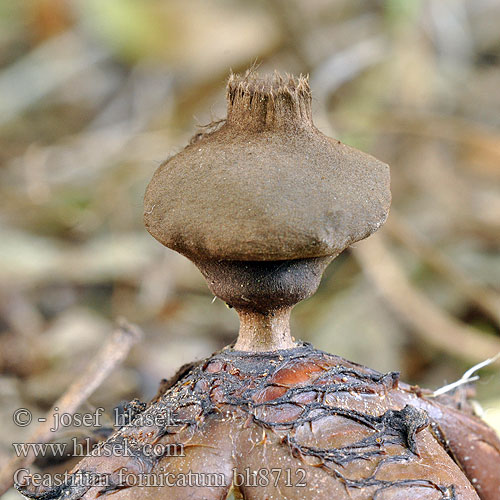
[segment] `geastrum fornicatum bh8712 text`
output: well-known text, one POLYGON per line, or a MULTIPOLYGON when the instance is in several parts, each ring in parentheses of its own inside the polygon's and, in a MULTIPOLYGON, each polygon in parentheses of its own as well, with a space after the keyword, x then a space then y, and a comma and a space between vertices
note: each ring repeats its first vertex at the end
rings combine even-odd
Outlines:
POLYGON ((111 497, 115 500, 143 498, 173 500, 242 498, 252 500, 292 499, 381 500, 500 500, 500 442, 494 432, 470 411, 458 408, 450 396, 433 397, 432 392, 401 383, 397 372, 383 374, 316 349, 291 337, 288 320, 292 306, 315 292, 325 268, 344 248, 376 231, 386 220, 390 206, 389 167, 375 158, 325 136, 312 124, 310 88, 305 78, 273 76, 262 78, 251 73, 230 77, 227 90, 228 118, 207 134, 198 134, 185 149, 164 163, 155 173, 145 195, 145 224, 156 240, 190 258, 204 275, 211 291, 239 313, 240 329, 236 343, 202 361, 183 368, 147 406, 139 407, 134 417, 73 468, 71 479, 95 472, 107 476, 105 485, 74 480, 46 490, 19 486, 24 495, 35 498, 88 499, 111 497), (180 457, 167 452, 169 445, 183 445, 180 457), (125 448, 132 451, 126 456, 117 452, 125 448))

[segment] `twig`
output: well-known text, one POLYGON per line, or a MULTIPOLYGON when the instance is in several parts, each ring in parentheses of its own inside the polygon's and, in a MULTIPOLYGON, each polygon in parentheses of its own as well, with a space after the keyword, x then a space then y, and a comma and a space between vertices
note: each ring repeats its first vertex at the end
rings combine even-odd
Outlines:
POLYGON ((480 376, 474 376, 467 379, 463 378, 463 377, 456 381, 452 383, 446 385, 437 390, 432 393, 431 397, 437 397, 451 391, 452 390, 463 385, 479 380, 480 376))
POLYGON ((109 57, 107 53, 101 48, 96 49, 84 44, 78 34, 71 30, 49 40, 4 70, 0 74, 0 94, 2 98, 0 105, 0 122, 2 126, 41 98, 72 78, 109 57))
POLYGON ((460 379, 452 383, 446 385, 436 390, 432 395, 433 397, 437 397, 450 391, 460 386, 474 381, 479 380, 480 376, 473 376, 477 371, 493 363, 500 358, 500 352, 495 356, 490 358, 475 365, 469 369, 464 373, 460 379))
MULTIPOLYGON (((123 362, 132 346, 138 342, 143 335, 137 326, 128 323, 123 319, 119 321, 118 327, 87 367, 81 377, 72 384, 63 396, 58 399, 49 412, 46 421, 41 423, 30 437, 28 442, 39 443, 47 443, 56 436, 57 432, 50 432, 52 420, 51 416, 56 412, 55 407, 59 413, 74 414, 81 405, 101 384, 118 365, 123 362)), ((8 462, 0 472, 0 496, 12 486, 14 473, 20 468, 26 468, 35 460, 36 456, 31 449, 27 456, 15 456, 8 462)))
POLYGON ((460 322, 435 305, 424 295, 412 286, 405 274, 384 243, 383 237, 379 234, 360 244, 354 250, 354 254, 365 272, 374 282, 383 297, 404 322, 412 328, 423 340, 439 349, 466 360, 482 361, 500 350, 500 341, 460 322))
MULTIPOLYGON (((419 114, 418 116, 412 115, 399 111, 391 111, 375 117, 382 133, 390 134, 415 136, 427 139, 436 139, 458 145, 470 152, 470 156, 488 158, 487 166, 479 170, 480 175, 486 175, 494 180, 498 179, 500 172, 497 167, 500 156, 500 135, 496 129, 487 125, 469 120, 432 113, 419 114)), ((478 166, 474 160, 465 162, 457 162, 457 167, 467 168, 467 170, 478 171, 478 166)))
POLYGON ((496 292, 479 283, 475 282, 454 265, 445 255, 436 248, 431 245, 420 235, 415 231, 400 217, 396 214, 394 210, 391 210, 391 216, 386 227, 391 235, 417 255, 429 266, 434 270, 450 280, 454 285, 467 299, 473 303, 492 319, 493 319, 500 328, 500 295, 496 292))
POLYGON ((381 36, 374 36, 360 41, 344 50, 334 54, 315 69, 311 76, 311 85, 315 92, 315 99, 321 102, 326 102, 327 98, 333 94, 340 86, 354 79, 363 72, 381 62, 387 57, 387 40, 381 36))

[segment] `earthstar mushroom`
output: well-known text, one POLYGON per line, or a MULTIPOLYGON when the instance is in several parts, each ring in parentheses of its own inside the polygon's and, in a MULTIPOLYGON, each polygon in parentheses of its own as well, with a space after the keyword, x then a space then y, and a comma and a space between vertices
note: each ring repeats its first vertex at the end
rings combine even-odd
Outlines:
POLYGON ((383 374, 316 349, 291 337, 288 320, 292 306, 315 292, 326 265, 347 246, 373 233, 386 220, 390 202, 388 167, 380 161, 324 136, 312 125, 311 96, 306 78, 273 76, 262 78, 251 72, 228 80, 228 119, 215 130, 199 136, 180 153, 166 161, 155 174, 145 195, 145 224, 156 240, 190 258, 203 273, 212 292, 238 311, 241 323, 237 343, 181 370, 138 415, 98 446, 96 456, 85 457, 71 473, 98 471, 108 475, 106 485, 74 485, 67 482, 58 487, 38 489, 29 484, 18 486, 30 498, 93 499, 113 495, 112 499, 225 499, 230 497, 251 500, 277 499, 402 500, 498 500, 500 496, 500 441, 492 430, 469 411, 458 408, 451 396, 433 397, 431 392, 402 383, 395 372, 383 374), (221 484, 159 484, 166 474, 185 478, 188 472, 199 474, 220 473, 221 484), (151 446, 183 444, 184 456, 149 452, 151 446), (175 418, 173 423, 144 424, 167 414, 175 418), (133 451, 131 456, 109 453, 126 445, 133 451), (137 482, 128 484, 118 472, 125 469, 137 482))

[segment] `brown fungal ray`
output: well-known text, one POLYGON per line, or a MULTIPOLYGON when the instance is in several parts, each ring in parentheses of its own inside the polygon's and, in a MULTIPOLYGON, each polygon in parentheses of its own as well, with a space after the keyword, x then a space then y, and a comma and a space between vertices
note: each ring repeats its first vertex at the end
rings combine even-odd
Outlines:
MULTIPOLYGON (((471 416, 464 417, 463 413, 451 408, 446 414, 446 418, 437 420, 442 430, 448 446, 452 453, 457 459, 460 465, 482 499, 487 500, 494 498, 500 498, 500 440, 493 430, 477 417, 471 416)), ((434 412, 429 408, 429 414, 434 412)))
MULTIPOLYGON (((81 489, 64 486, 42 496, 23 488, 22 492, 33 498, 115 498, 191 498, 224 499, 234 479, 244 499, 299 498, 375 500, 417 499, 422 500, 494 500, 483 489, 480 498, 466 476, 428 425, 435 420, 420 406, 429 404, 416 389, 399 383, 397 373, 382 374, 317 350, 306 344, 297 348, 265 353, 251 353, 226 349, 191 369, 129 425, 121 428, 101 448, 120 446, 126 441, 133 452, 131 457, 106 456, 85 458, 74 471, 110 472, 114 481, 110 486, 81 489), (119 483, 116 471, 123 467, 138 477, 145 473, 154 477, 166 472, 176 475, 192 472, 221 472, 225 478, 222 486, 138 487, 119 483), (185 457, 153 456, 146 452, 146 445, 181 443, 185 446, 185 457), (159 421, 169 411, 177 424, 145 425, 140 422, 159 421), (261 485, 253 486, 253 471, 261 478, 261 485)), ((449 407, 433 400, 432 405, 446 418, 449 407)), ((475 460, 482 460, 480 449, 475 460)))
POLYGON ((454 405, 453 399, 445 397, 434 398, 429 391, 417 390, 418 398, 415 394, 415 389, 402 385, 413 397, 411 403, 427 412, 432 422, 432 430, 447 451, 460 466, 475 488, 482 500, 492 500, 500 497, 500 440, 493 429, 470 411, 461 410, 454 405))

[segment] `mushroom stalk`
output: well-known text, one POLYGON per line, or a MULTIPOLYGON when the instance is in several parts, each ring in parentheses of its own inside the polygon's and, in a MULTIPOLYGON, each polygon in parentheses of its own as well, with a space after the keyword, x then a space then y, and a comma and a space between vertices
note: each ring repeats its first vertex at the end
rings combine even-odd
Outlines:
POLYGON ((240 326, 238 338, 234 348, 235 350, 259 352, 293 348, 296 344, 291 336, 289 323, 290 317, 291 307, 274 310, 264 313, 242 309, 237 309, 240 320, 240 326))

